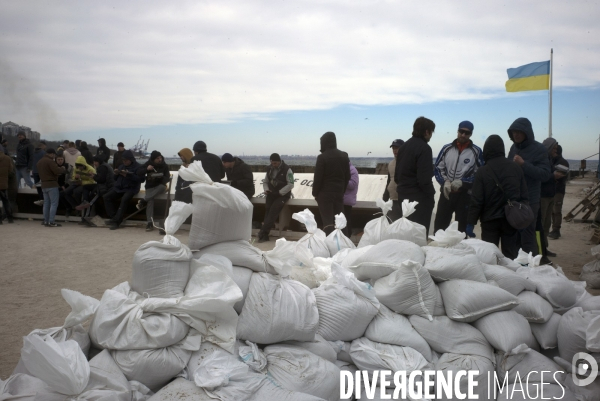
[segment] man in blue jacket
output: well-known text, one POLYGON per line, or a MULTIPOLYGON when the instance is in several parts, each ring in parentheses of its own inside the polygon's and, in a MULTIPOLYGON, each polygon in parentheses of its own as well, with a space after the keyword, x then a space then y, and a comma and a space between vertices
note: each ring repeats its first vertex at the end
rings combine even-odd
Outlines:
POLYGON ((115 230, 119 228, 120 224, 122 223, 123 215, 130 201, 140 190, 141 184, 146 178, 136 173, 140 166, 135 159, 134 154, 129 150, 125 150, 122 156, 122 163, 116 170, 114 168, 115 182, 112 188, 103 197, 107 214, 111 218, 107 222, 111 230, 115 230), (115 208, 118 201, 120 201, 117 211, 115 208))
MULTIPOLYGON (((513 143, 507 159, 512 160, 522 168, 527 186, 528 192, 529 204, 533 212, 536 217, 540 209, 541 187, 542 182, 548 181, 551 175, 551 168, 546 148, 540 143, 535 140, 531 122, 526 118, 518 118, 511 125, 508 130, 508 134, 513 143)), ((539 254, 536 236, 536 219, 526 228, 520 231, 520 247, 527 253, 532 252, 534 256, 539 254)))

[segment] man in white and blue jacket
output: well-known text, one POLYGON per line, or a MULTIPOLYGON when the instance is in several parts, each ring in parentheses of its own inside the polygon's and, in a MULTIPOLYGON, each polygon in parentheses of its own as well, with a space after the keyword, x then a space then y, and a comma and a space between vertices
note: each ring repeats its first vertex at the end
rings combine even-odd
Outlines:
POLYGON ((459 124, 457 139, 443 147, 436 160, 434 172, 436 179, 441 187, 441 194, 438 204, 434 226, 434 231, 447 228, 451 224, 453 213, 457 222, 459 231, 465 232, 471 237, 475 236, 471 227, 467 232, 467 223, 468 209, 470 202, 471 190, 477 169, 485 163, 483 157, 481 148, 473 144, 471 138, 474 127, 470 121, 463 121, 459 124))

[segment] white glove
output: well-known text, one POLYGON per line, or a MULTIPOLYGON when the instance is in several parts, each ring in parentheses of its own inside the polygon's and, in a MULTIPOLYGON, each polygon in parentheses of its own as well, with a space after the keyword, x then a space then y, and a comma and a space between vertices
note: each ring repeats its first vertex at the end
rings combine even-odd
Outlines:
POLYGON ((449 181, 445 181, 443 188, 443 194, 446 199, 449 200, 449 196, 451 192, 452 188, 451 189, 452 183, 449 181))
POLYGON ((463 185, 462 180, 453 180, 451 184, 451 188, 452 192, 457 192, 462 186, 463 185))

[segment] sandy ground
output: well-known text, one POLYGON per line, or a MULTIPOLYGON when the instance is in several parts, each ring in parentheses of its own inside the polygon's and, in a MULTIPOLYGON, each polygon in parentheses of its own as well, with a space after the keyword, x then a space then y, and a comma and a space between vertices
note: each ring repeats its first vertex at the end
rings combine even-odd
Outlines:
MULTIPOLYGON (((61 326, 71 309, 61 297, 60 290, 65 287, 99 299, 105 290, 130 279, 133 254, 140 245, 147 241, 162 239, 156 230, 148 233, 140 226, 111 231, 106 228, 88 228, 72 223, 64 223, 62 228, 43 228, 38 221, 17 220, 15 224, 0 225, 0 278, 0 353, 0 379, 7 379, 18 362, 23 337, 34 329, 61 326)), ((570 279, 578 280, 582 265, 591 260, 589 240, 592 233, 585 223, 563 223, 561 240, 550 241, 550 249, 559 254, 553 261, 562 267, 570 279)), ((567 186, 568 195, 562 211, 566 214, 583 198, 582 189, 591 184, 578 181, 567 186)), ((188 231, 180 230, 176 236, 185 244, 188 239, 188 231)), ((264 250, 271 249, 275 245, 273 241, 259 245, 264 250)), ((591 293, 600 294, 597 289, 591 293)))

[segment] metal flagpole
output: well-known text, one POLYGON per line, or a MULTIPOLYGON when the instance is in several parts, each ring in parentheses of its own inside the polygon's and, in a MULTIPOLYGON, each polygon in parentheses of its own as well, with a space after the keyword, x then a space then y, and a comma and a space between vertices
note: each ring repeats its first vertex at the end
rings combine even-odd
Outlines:
POLYGON ((551 48, 550 68, 549 87, 549 132, 548 137, 552 137, 552 97, 553 65, 553 49, 551 48))

